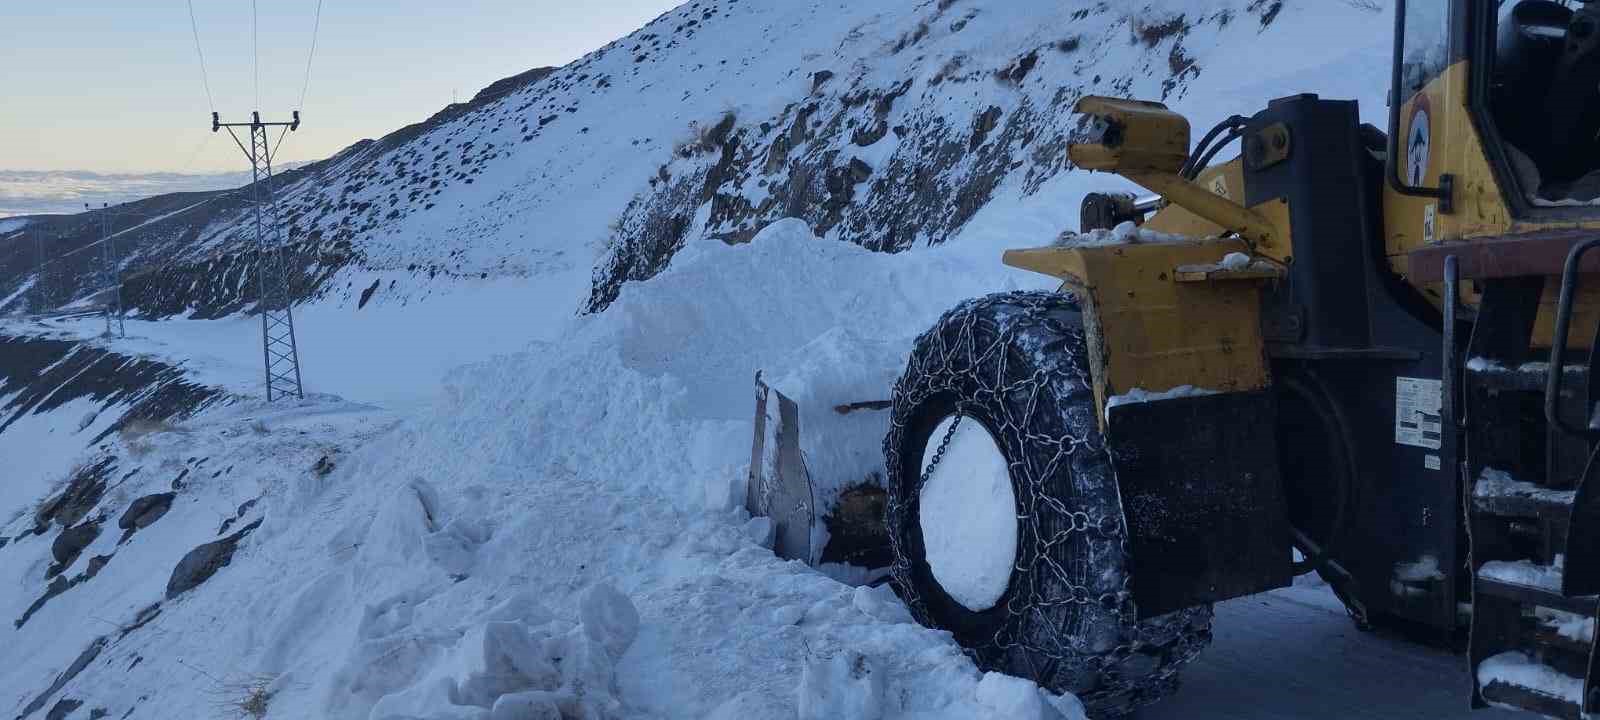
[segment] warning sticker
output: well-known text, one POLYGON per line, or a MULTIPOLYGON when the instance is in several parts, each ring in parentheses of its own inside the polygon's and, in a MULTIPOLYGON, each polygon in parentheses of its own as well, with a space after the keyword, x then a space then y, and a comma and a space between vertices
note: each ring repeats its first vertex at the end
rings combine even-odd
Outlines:
POLYGON ((1396 377, 1396 404, 1395 443, 1437 450, 1442 447, 1442 384, 1440 380, 1415 378, 1396 377))
POLYGON ((1425 468, 1429 470, 1441 470, 1442 464, 1440 456, 1432 454, 1427 454, 1424 459, 1425 468))
POLYGON ((1214 194, 1222 197, 1231 199, 1225 176, 1220 174, 1211 181, 1209 188, 1214 194))

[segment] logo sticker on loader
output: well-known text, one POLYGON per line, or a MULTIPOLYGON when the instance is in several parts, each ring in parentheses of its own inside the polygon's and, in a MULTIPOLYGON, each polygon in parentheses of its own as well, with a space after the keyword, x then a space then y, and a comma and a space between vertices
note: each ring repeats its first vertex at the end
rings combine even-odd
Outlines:
POLYGON ((1395 443, 1436 450, 1442 448, 1442 381, 1435 379, 1396 377, 1396 404, 1395 443))
POLYGON ((1420 187, 1427 173, 1430 159, 1431 133, 1429 108, 1425 95, 1418 99, 1410 119, 1410 124, 1406 139, 1406 161, 1407 183, 1420 187))

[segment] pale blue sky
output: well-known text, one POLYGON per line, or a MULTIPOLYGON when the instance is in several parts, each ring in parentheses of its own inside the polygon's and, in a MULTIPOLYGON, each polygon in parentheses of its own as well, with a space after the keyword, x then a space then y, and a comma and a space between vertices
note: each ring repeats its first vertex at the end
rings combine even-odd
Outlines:
MULTIPOLYGON (((208 106, 185 0, 0 0, 0 170, 80 169, 101 172, 240 170, 243 158, 225 135, 210 134, 208 106)), ((678 4, 679 0, 323 0, 318 45, 300 130, 284 143, 282 161, 320 159, 361 138, 373 137, 424 118, 457 97, 463 101, 492 81, 536 66, 564 64, 639 27, 678 4)), ((192 0, 213 97, 224 119, 242 119, 255 107, 250 0, 192 0)), ((286 117, 300 99, 317 0, 259 0, 260 109, 269 117, 286 117)))

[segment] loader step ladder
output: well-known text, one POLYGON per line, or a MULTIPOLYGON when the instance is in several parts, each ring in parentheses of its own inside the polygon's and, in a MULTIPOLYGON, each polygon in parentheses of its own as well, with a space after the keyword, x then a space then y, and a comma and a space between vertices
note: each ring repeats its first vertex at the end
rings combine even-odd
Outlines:
POLYGON ((1483 296, 1462 383, 1465 392, 1469 450, 1466 487, 1473 605, 1469 649, 1476 708, 1491 705, 1525 710, 1556 718, 1579 720, 1600 710, 1600 661, 1595 652, 1595 625, 1600 613, 1600 575, 1594 567, 1600 560, 1600 514, 1594 501, 1595 447, 1600 435, 1592 426, 1595 404, 1591 389, 1595 352, 1576 359, 1566 348, 1581 256, 1600 241, 1575 244, 1561 278, 1561 294, 1550 352, 1532 347, 1534 324, 1547 279, 1538 277, 1501 278, 1482 283, 1483 296))

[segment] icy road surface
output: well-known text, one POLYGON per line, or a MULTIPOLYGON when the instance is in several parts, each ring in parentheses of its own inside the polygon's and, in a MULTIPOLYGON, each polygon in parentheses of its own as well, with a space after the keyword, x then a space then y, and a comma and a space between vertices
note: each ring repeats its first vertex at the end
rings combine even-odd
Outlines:
POLYGON ((1234 600, 1217 606, 1214 643, 1183 675, 1183 685, 1176 695, 1136 715, 1137 720, 1314 720, 1318 719, 1359 720, 1528 720, 1536 716, 1495 709, 1469 710, 1470 681, 1465 656, 1414 643, 1389 633, 1358 631, 1325 585, 1301 585, 1262 595, 1234 600))

